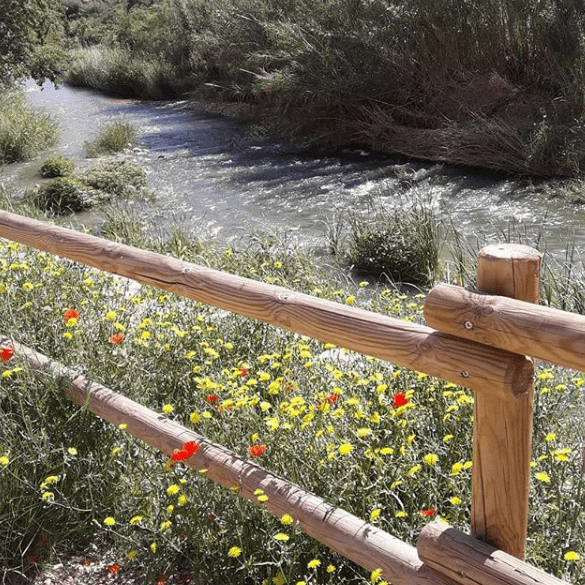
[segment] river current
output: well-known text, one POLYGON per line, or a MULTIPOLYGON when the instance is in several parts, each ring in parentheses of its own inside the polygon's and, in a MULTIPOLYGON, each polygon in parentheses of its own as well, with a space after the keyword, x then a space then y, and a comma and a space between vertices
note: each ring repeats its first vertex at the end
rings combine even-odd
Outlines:
POLYGON ((84 143, 92 140, 110 121, 121 120, 132 124, 139 130, 138 147, 123 155, 140 165, 148 175, 150 187, 156 194, 156 201, 146 206, 136 202, 136 213, 147 221, 166 227, 176 223, 197 233, 227 240, 257 233, 276 232, 319 249, 325 245, 327 229, 340 209, 367 209, 373 202, 387 206, 416 200, 430 206, 445 225, 453 225, 463 237, 478 247, 508 239, 537 246, 541 251, 563 260, 567 247, 575 246, 578 252, 585 243, 585 207, 548 197, 531 184, 492 173, 420 162, 407 162, 396 157, 349 148, 332 151, 298 147, 270 140, 246 137, 232 119, 198 110, 190 101, 142 102, 115 99, 89 90, 47 84, 41 89, 31 83, 26 87, 29 104, 34 108, 52 114, 63 129, 59 145, 35 161, 5 167, 0 180, 25 187, 41 180, 38 171, 45 158, 59 154, 66 156, 82 168, 96 162, 85 158, 84 143))

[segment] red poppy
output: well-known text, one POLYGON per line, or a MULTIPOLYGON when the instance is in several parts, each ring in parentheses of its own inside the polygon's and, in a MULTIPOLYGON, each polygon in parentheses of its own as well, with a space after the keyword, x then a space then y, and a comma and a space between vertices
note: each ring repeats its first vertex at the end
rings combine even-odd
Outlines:
POLYGON ((194 441, 187 441, 183 446, 183 450, 187 452, 190 456, 194 455, 198 450, 201 446, 194 441))
POLYGON ((218 402, 218 396, 214 394, 209 394, 208 396, 207 394, 206 401, 210 404, 214 404, 218 402))
POLYGON ((332 405, 333 404, 337 401, 338 397, 338 395, 336 394, 331 394, 327 396, 326 395, 325 399, 328 403, 332 405))
POLYGON ((159 576, 156 582, 156 585, 164 585, 166 582, 168 578, 169 577, 165 574, 163 574, 159 576))
POLYGON ((246 377, 248 374, 248 369, 242 367, 238 368, 239 372, 239 377, 246 377))
POLYGON ((268 446, 264 445, 253 445, 248 448, 249 452, 252 457, 258 457, 262 455, 266 452, 268 446))
POLYGON ((71 309, 66 309, 64 313, 64 318, 65 322, 66 322, 73 318, 77 319, 79 318, 79 314, 77 310, 73 309, 69 308, 71 309))
POLYGON ((436 509, 434 508, 430 508, 428 509, 420 510, 420 514, 424 516, 431 517, 435 515, 436 513, 436 509))
POLYGON ((171 461, 182 461, 187 459, 194 455, 201 446, 194 441, 189 441, 184 444, 182 449, 175 449, 171 457, 171 461))
POLYGON ((108 567, 109 572, 113 574, 117 574, 119 572, 120 568, 121 567, 117 564, 113 564, 108 567))
POLYGON ((406 405, 410 402, 406 397, 406 393, 402 392, 398 392, 400 393, 394 393, 393 396, 393 402, 392 406, 395 408, 406 405))
POLYGON ((3 346, 0 346, 0 359, 2 359, 2 361, 9 361, 13 355, 14 353, 14 349, 12 345, 7 345, 3 346))
POLYGON ((118 332, 118 333, 112 335, 109 339, 109 343, 113 344, 113 345, 122 343, 124 341, 125 337, 123 333, 122 332, 118 332))

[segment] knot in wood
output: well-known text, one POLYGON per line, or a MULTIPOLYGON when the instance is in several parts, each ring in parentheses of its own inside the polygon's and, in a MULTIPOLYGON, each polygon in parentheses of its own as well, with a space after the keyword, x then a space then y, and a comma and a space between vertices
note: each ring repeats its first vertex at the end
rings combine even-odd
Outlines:
POLYGON ((474 328, 474 326, 473 322, 469 321, 465 321, 464 326, 466 329, 470 330, 474 328))

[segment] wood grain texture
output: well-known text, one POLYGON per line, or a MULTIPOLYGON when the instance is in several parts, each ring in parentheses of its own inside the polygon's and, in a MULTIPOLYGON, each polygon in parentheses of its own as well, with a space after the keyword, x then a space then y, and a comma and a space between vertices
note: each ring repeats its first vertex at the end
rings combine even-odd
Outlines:
POLYGON ((425 300, 424 314, 428 325, 440 331, 552 363, 582 371, 585 370, 585 316, 570 313, 504 297, 483 295, 467 291, 461 287, 450 285, 438 285, 429 292, 425 300))
POLYGON ((313 297, 249 279, 228 274, 165 256, 19 216, 0 210, 0 236, 109 272, 230 311, 253 318, 317 339, 369 355, 467 387, 496 394, 523 393, 533 377, 532 364, 525 357, 437 332, 431 328, 313 297))
MULTIPOLYGON (((477 392, 474 407, 474 423, 471 522, 471 528, 473 536, 523 560, 526 545, 532 433, 533 387, 531 382, 529 391, 515 399, 508 396, 495 397, 487 392, 477 392)), ((535 303, 539 297, 539 275, 541 256, 538 252, 524 246, 500 245, 481 250, 478 256, 477 286, 479 291, 508 296, 535 303)))
POLYGON ((533 567, 525 562, 460 532, 445 523, 434 521, 426 526, 422 531, 417 542, 418 555, 426 565, 464 585, 568 585, 568 583, 533 567))
POLYGON ((127 432, 170 456, 174 449, 181 449, 185 441, 196 441, 201 447, 196 454, 182 463, 195 470, 206 469, 206 478, 227 488, 239 488, 234 493, 264 508, 278 517, 289 513, 304 532, 368 570, 382 569, 382 578, 396 585, 455 585, 452 580, 437 573, 421 562, 415 548, 343 510, 329 504, 321 498, 265 470, 256 464, 186 428, 162 415, 79 375, 62 365, 31 349, 0 335, 0 344, 11 343, 15 349, 15 354, 24 356, 34 368, 41 368, 59 379, 65 392, 78 404, 115 425, 125 424, 127 432), (261 488, 269 498, 261 504, 253 492, 261 488))

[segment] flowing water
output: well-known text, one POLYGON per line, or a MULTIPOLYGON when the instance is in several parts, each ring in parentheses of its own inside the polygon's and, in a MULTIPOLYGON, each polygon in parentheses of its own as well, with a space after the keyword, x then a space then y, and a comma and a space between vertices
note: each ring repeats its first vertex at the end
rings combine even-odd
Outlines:
MULTIPOLYGON (((65 155, 82 168, 96 162, 85 158, 83 142, 92 140, 109 121, 120 120, 133 124, 139 129, 138 147, 124 156, 139 164, 148 174, 150 187, 158 197, 148 207, 135 203, 138 214, 165 227, 177 223, 196 232, 225 239, 275 231, 317 248, 325 246, 327 229, 339 209, 367 209, 373 200, 386 205, 409 202, 414 198, 431 206, 444 223, 454 225, 464 238, 484 244, 500 241, 507 237, 537 246, 541 250, 562 259, 569 245, 576 245, 578 251, 585 243, 585 208, 548 197, 536 189, 512 179, 490 173, 416 162, 406 163, 394 157, 350 149, 329 152, 244 136, 238 126, 229 118, 199 111, 189 102, 139 102, 115 99, 90 91, 62 85, 57 89, 47 83, 41 90, 32 83, 26 87, 30 105, 55 117, 63 130, 59 146, 42 156, 65 155)), ((40 160, 5 167, 0 179, 23 187, 39 181, 40 160)), ((91 223, 92 213, 81 219, 91 223)))

